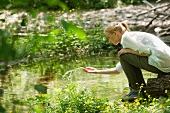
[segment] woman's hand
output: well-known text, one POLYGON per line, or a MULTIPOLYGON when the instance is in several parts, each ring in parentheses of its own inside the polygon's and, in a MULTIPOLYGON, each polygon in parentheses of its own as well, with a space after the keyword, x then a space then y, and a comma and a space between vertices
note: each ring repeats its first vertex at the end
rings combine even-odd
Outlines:
POLYGON ((118 53, 118 56, 121 56, 122 54, 129 53, 135 54, 141 56, 150 56, 150 54, 144 53, 140 53, 137 51, 127 48, 125 48, 121 49, 118 53))
POLYGON ((132 49, 124 48, 123 48, 118 52, 118 56, 119 56, 125 53, 132 53, 132 49))
POLYGON ((92 67, 85 67, 87 68, 83 68, 84 72, 91 73, 97 73, 97 69, 92 67))

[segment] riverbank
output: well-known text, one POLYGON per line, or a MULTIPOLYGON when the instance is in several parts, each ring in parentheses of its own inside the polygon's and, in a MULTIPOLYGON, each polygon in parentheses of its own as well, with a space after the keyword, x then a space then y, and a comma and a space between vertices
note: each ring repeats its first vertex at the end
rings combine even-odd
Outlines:
POLYGON ((167 1, 163 3, 158 3, 153 5, 148 5, 144 4, 138 5, 120 6, 116 8, 110 9, 91 10, 85 11, 72 9, 68 12, 60 11, 52 11, 32 13, 32 15, 26 12, 17 10, 9 10, 11 11, 4 10, 0 11, 0 29, 3 29, 11 27, 15 36, 15 32, 18 35, 22 36, 26 36, 31 32, 35 33, 37 31, 41 34, 45 34, 49 32, 53 29, 60 28, 62 27, 61 23, 60 23, 62 19, 76 24, 80 27, 84 29, 92 29, 96 27, 100 27, 103 28, 113 22, 119 22, 126 21, 132 30, 136 30, 154 33, 156 35, 167 36, 162 38, 168 43, 170 42, 169 37, 167 37, 170 33, 168 30, 170 29, 170 21, 169 17, 170 11, 170 5, 167 1))
MULTIPOLYGON (((0 11, 0 28, 2 29, 6 27, 8 25, 13 23, 14 24, 21 24, 23 19, 28 20, 27 21, 26 26, 30 29, 34 27, 38 27, 37 29, 41 30, 42 31, 49 27, 49 25, 46 25, 48 19, 49 20, 54 24, 56 25, 56 27, 60 26, 60 21, 63 19, 69 21, 70 21, 79 25, 84 29, 89 29, 93 28, 97 26, 104 27, 113 22, 119 22, 124 21, 128 22, 128 23, 131 28, 135 27, 144 27, 158 14, 153 11, 157 9, 158 9, 163 11, 168 14, 170 13, 170 8, 165 11, 164 11, 170 4, 165 2, 166 3, 159 3, 155 4, 152 6, 147 5, 144 3, 140 5, 119 6, 119 7, 111 9, 90 10, 86 11, 76 10, 73 9, 68 12, 60 11, 56 11, 40 12, 34 15, 34 18, 31 18, 29 14, 27 12, 16 10, 9 10, 11 11, 4 10, 0 11), (50 18, 48 18, 48 15, 53 16, 50 18), (32 19, 30 20, 27 19, 32 19)), ((151 27, 170 27, 170 21, 168 18, 166 21, 161 20, 161 17, 163 17, 163 13, 162 16, 160 13, 160 18, 155 18, 150 26, 151 27)))

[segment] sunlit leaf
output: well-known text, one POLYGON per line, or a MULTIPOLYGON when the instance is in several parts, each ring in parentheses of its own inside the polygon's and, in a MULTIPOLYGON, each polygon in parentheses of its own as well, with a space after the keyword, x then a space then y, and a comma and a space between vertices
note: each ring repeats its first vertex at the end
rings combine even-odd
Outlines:
POLYGON ((71 23, 66 22, 65 20, 61 20, 61 24, 62 22, 63 27, 68 34, 71 33, 76 34, 77 35, 79 39, 83 40, 87 40, 86 35, 86 33, 80 28, 79 28, 75 25, 71 23))
POLYGON ((42 85, 43 84, 38 84, 40 85, 36 85, 35 84, 34 89, 41 93, 47 93, 47 87, 42 85))
MULTIPOLYGON (((67 5, 62 2, 60 2, 58 3, 59 7, 63 8, 62 9, 67 11, 68 9, 67 5)), ((58 1, 59 1, 60 0, 58 0, 58 1)))
POLYGON ((48 0, 47 3, 49 6, 53 7, 54 6, 58 6, 62 8, 64 10, 68 10, 68 9, 67 5, 62 2, 63 1, 57 0, 48 0))

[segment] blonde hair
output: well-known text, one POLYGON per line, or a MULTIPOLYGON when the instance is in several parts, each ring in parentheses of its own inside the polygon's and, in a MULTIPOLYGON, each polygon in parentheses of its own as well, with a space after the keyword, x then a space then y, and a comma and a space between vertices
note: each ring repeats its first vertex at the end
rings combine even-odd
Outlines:
POLYGON ((127 23, 123 22, 115 22, 113 23, 111 24, 113 25, 108 26, 104 29, 104 33, 109 32, 107 33, 113 34, 115 30, 116 31, 122 32, 122 27, 121 26, 125 27, 127 31, 131 31, 130 30, 127 23))

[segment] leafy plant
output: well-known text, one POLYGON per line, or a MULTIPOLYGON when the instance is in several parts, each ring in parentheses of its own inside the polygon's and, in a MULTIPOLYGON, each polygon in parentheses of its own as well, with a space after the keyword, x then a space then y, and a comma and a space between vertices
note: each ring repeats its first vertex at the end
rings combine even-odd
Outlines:
POLYGON ((98 112, 105 111, 108 106, 109 106, 107 102, 109 101, 106 99, 97 98, 96 96, 91 94, 85 89, 79 90, 81 89, 77 89, 77 86, 74 84, 68 84, 67 87, 57 91, 55 96, 52 100, 51 95, 45 95, 37 96, 34 98, 32 98, 28 99, 28 101, 31 105, 31 109, 30 110, 34 112, 42 106, 44 107, 44 110, 40 112, 42 112, 46 113, 47 111, 50 112, 68 113, 86 113, 86 112, 90 113, 94 113, 98 112), (36 109, 34 108, 38 106, 40 107, 36 109), (32 102, 34 104, 31 104, 32 102), (47 102, 49 103, 46 103, 47 102))

